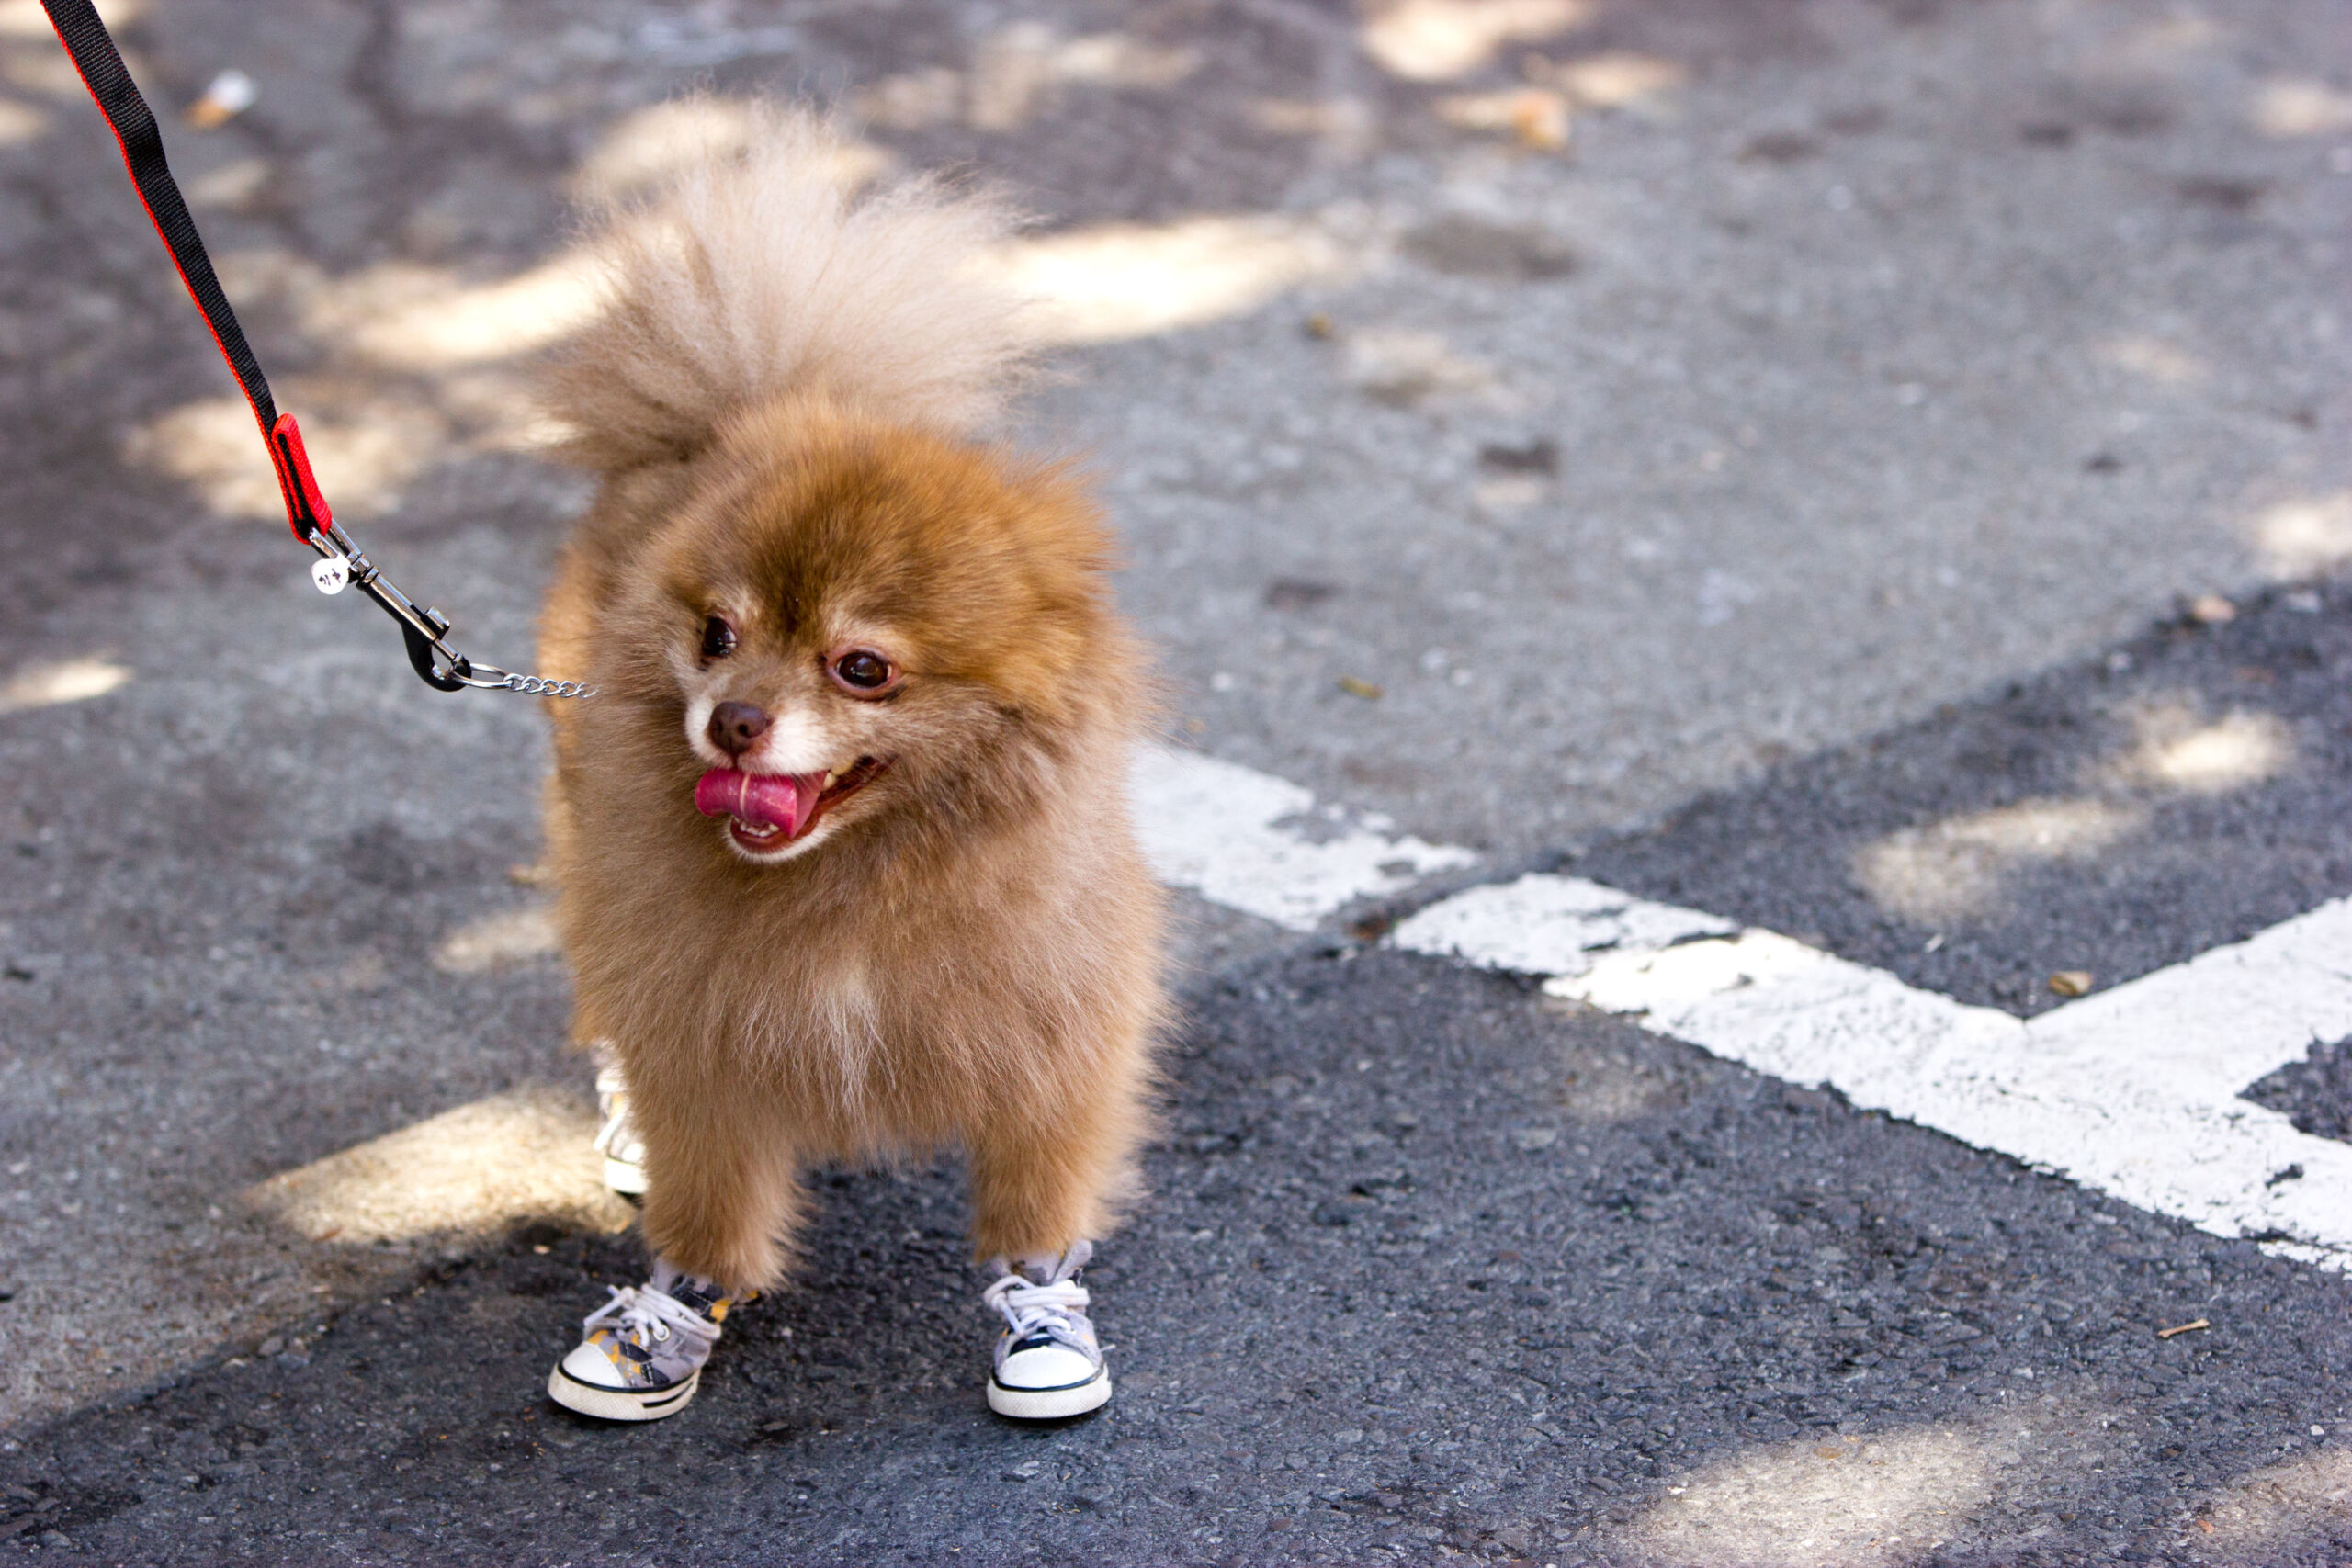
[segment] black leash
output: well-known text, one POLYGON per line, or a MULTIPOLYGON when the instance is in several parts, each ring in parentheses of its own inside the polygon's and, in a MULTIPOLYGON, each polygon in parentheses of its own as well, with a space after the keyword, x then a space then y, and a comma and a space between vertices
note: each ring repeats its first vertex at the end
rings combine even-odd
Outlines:
POLYGON ((565 697, 589 696, 593 690, 574 682, 511 672, 471 661, 446 640, 452 623, 436 610, 419 605, 392 584, 336 524, 318 486, 294 415, 277 412, 265 375, 221 288, 183 196, 168 167, 157 120, 132 79, 91 0, 41 0, 51 25, 119 143, 133 186, 254 414, 277 478, 292 532, 322 558, 311 568, 312 581, 327 595, 356 586, 399 623, 413 669, 429 685, 447 693, 473 687, 565 697))

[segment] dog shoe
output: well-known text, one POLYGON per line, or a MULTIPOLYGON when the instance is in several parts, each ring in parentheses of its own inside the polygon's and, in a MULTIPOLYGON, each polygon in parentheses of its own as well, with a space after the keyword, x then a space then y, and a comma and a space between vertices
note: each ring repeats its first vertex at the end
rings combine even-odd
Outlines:
POLYGON ((987 1400, 991 1410, 1009 1418, 1041 1420, 1071 1416, 1097 1409, 1110 1398, 1113 1384, 1086 1311, 1091 1297, 1076 1277, 1091 1255, 1091 1243, 1081 1239, 1057 1257, 1024 1259, 1017 1269, 1002 1258, 993 1264, 1002 1274, 982 1292, 984 1304, 1002 1314, 1008 1325, 996 1343, 987 1400))
POLYGON ((698 1385, 699 1372, 718 1338, 732 1298, 715 1282, 684 1274, 665 1261, 657 1260, 651 1281, 643 1287, 613 1288, 607 1304, 583 1320, 584 1339, 550 1371, 548 1388, 552 1400, 576 1412, 614 1421, 650 1421, 675 1414, 691 1400, 698 1385))
POLYGON ((602 1125, 592 1145, 604 1155, 604 1183, 611 1191, 633 1202, 641 1202, 647 1187, 643 1145, 635 1133, 629 1113, 629 1100, 626 1078, 617 1066, 607 1064, 599 1070, 595 1084, 602 1125))

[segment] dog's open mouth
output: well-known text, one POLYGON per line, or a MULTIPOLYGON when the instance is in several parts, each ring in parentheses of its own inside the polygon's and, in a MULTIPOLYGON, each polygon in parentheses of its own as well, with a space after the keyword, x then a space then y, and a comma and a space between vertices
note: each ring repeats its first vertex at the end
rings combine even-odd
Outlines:
POLYGON ((695 785, 695 805, 704 816, 729 818, 728 830, 736 845, 752 853, 776 850, 808 835, 824 813, 881 774, 889 765, 886 760, 864 757, 845 771, 792 774, 752 773, 734 769, 713 769, 704 774, 695 785))

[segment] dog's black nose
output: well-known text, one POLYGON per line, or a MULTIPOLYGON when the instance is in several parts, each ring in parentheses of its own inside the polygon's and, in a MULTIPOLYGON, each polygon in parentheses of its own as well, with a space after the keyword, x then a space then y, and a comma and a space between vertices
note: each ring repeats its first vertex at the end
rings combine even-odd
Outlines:
POLYGON ((707 726, 707 734, 713 744, 731 757, 739 757, 752 747, 772 724, 771 716, 751 704, 727 701, 717 705, 712 712, 707 726))

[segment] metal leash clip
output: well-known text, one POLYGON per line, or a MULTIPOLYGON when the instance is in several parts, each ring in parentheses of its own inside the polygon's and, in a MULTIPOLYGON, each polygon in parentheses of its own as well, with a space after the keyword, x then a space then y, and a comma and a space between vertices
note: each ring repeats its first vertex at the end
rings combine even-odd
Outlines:
POLYGON ((502 690, 530 695, 579 698, 594 695, 595 688, 582 683, 503 671, 494 666, 475 663, 447 641, 452 624, 435 609, 416 604, 379 570, 331 518, 321 527, 311 527, 304 539, 321 557, 310 572, 319 592, 331 596, 355 586, 381 607, 399 624, 412 668, 428 685, 447 693, 469 688, 502 690))
POLYGON ((120 145, 133 186, 254 412, 277 477, 291 532, 319 553, 311 576, 322 593, 334 595, 355 584, 399 623, 414 672, 436 690, 492 689, 558 697, 588 697, 592 687, 474 664, 446 641, 452 624, 435 609, 420 606, 391 584, 336 525, 310 464, 295 416, 277 411, 267 380, 236 317, 167 163, 156 118, 132 79, 91 0, 41 0, 59 39, 120 145))

